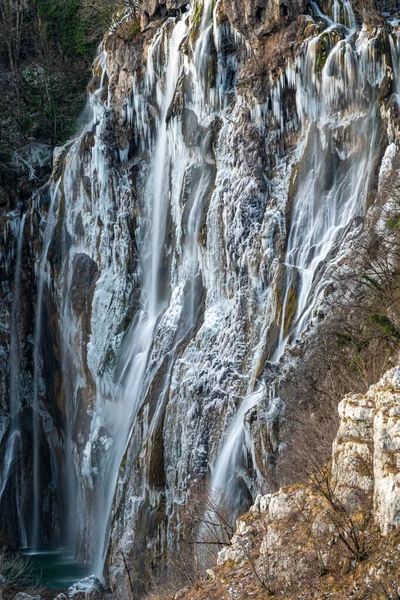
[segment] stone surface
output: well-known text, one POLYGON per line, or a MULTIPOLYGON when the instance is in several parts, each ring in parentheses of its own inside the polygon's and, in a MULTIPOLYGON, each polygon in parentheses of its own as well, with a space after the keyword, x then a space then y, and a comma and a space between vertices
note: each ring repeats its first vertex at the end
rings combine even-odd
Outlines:
POLYGON ((373 422, 375 407, 375 403, 370 397, 350 395, 339 403, 340 427, 333 446, 333 456, 332 473, 335 480, 335 490, 337 495, 346 506, 356 507, 358 502, 371 492, 374 486, 372 467, 373 455, 373 422))
POLYGON ((247 526, 245 522, 239 520, 237 523, 237 529, 235 534, 233 535, 230 546, 223 549, 218 553, 217 562, 218 565, 224 564, 226 561, 231 560, 235 562, 241 562, 245 560, 250 556, 253 546, 252 537, 253 539, 253 531, 251 527, 247 526))
POLYGON ((394 368, 386 374, 384 378, 370 391, 370 395, 374 398, 376 406, 374 421, 374 479, 375 483, 374 492, 375 513, 383 533, 388 533, 391 529, 400 525, 400 381, 400 368, 394 368))
MULTIPOLYGON (((180 338, 188 311, 183 301, 187 294, 181 267, 187 244, 188 212, 194 201, 199 169, 190 165, 183 176, 182 194, 175 194, 168 227, 172 237, 166 243, 167 264, 163 265, 163 285, 176 284, 170 305, 160 320, 150 361, 156 374, 140 409, 122 466, 114 506, 109 569, 113 580, 128 598, 128 583, 120 551, 143 573, 156 555, 162 564, 174 545, 193 481, 203 481, 217 458, 223 438, 247 393, 265 376, 279 333, 283 278, 282 265, 290 213, 292 181, 311 163, 307 152, 301 157, 301 115, 294 106, 294 82, 281 83, 295 72, 282 70, 279 80, 269 79, 271 63, 264 78, 254 76, 257 52, 250 52, 232 24, 248 42, 268 36, 288 18, 296 25, 295 16, 305 8, 303 2, 225 1, 219 4, 221 56, 220 72, 239 79, 237 90, 227 89, 227 107, 214 121, 201 124, 193 112, 189 71, 185 75, 170 109, 169 131, 184 138, 179 148, 186 160, 206 156, 204 173, 209 178, 200 231, 196 237, 202 270, 198 280, 198 319, 191 333, 180 338), (174 117, 182 109, 182 128, 174 130, 174 117), (240 68, 242 61, 250 64, 247 80, 240 68), (255 86, 261 87, 265 105, 254 94, 255 86)), ((77 488, 78 545, 82 554, 96 548, 96 527, 89 520, 106 468, 107 452, 113 441, 112 385, 118 352, 138 310, 137 290, 142 274, 136 258, 146 226, 145 185, 159 110, 155 89, 144 89, 143 83, 151 41, 170 11, 180 10, 186 2, 148 0, 143 3, 146 30, 126 41, 110 34, 105 41, 109 104, 95 130, 86 133, 75 153, 68 146, 55 154, 55 177, 64 172, 63 209, 55 233, 55 241, 65 240, 62 271, 59 252, 50 254, 49 275, 51 290, 46 307, 50 317, 62 335, 46 345, 50 366, 66 352, 66 381, 53 392, 54 408, 63 413, 63 402, 69 393, 75 414, 70 443, 79 479, 77 488), (143 121, 128 118, 134 83, 143 94, 140 99, 143 121)), ((341 432, 335 447, 334 464, 343 477, 335 477, 339 495, 351 507, 362 494, 371 492, 371 479, 363 466, 372 464, 370 406, 362 397, 344 400, 341 432)), ((274 410, 267 396, 247 414, 243 427, 251 472, 244 475, 243 510, 250 501, 250 489, 275 490, 274 460, 283 446, 280 428, 282 403, 274 410)), ((266 534, 263 548, 267 563, 273 548, 285 548, 278 528, 297 517, 299 508, 312 501, 312 493, 283 491, 279 495, 259 497, 253 513, 269 519, 278 532, 266 534)), ((390 528, 397 518, 395 479, 388 469, 387 439, 395 434, 395 420, 386 420, 387 402, 383 399, 377 430, 382 450, 376 453, 376 473, 381 472, 384 494, 375 494, 383 530, 390 528)), ((232 546, 222 555, 241 562, 252 547, 252 527, 241 519, 232 546)), ((9 300, 2 304, 1 358, 7 372, 9 300)), ((345 151, 354 115, 349 113, 334 133, 339 152, 345 151)), ((158 47, 159 61, 154 72, 162 85, 168 43, 158 47)), ((345 267, 354 238, 350 231, 337 254, 345 267)), ((32 210, 33 246, 47 219, 42 206, 43 220, 38 225, 36 208, 32 210)), ((316 280, 323 294, 332 273, 323 264, 316 280)), ((331 533, 323 518, 317 516, 312 528, 320 538, 331 533)), ((187 38, 182 45, 182 63, 191 65, 193 50, 187 38)), ((397 446, 390 441, 390 457, 397 461, 397 446)), ((318 32, 318 26, 305 14, 311 32, 318 32)), ((182 177, 171 164, 172 183, 182 177)), ((41 250, 37 247, 31 262, 38 264, 41 250)), ((5 244, 1 255, 12 256, 12 249, 5 244)), ((288 322, 293 316, 295 300, 288 309, 288 322)), ((10 259, 0 274, 11 273, 10 259)), ((296 52, 298 40, 294 35, 290 48, 296 52)), ((98 73, 93 83, 93 91, 99 83, 98 73)), ((389 116, 381 116, 385 129, 389 116)), ((336 116, 328 126, 336 128, 336 116)), ((162 37, 168 41, 167 27, 162 37)))
POLYGON ((98 578, 93 575, 74 584, 67 590, 66 594, 68 599, 79 600, 104 600, 106 597, 106 591, 104 587, 98 578))
POLYGON ((224 9, 231 23, 249 39, 255 36, 262 37, 269 34, 286 23, 294 20, 297 15, 303 12, 305 4, 303 0, 248 0, 244 2, 238 2, 235 0, 224 0, 224 9))
MULTIPOLYGON (((258 564, 261 573, 268 576, 269 581, 286 585, 294 578, 300 580, 313 572, 317 560, 322 570, 333 564, 342 564, 344 547, 340 543, 339 530, 346 531, 351 517, 361 528, 360 514, 367 524, 371 509, 383 535, 387 535, 400 525, 400 369, 396 367, 387 372, 381 380, 364 394, 346 396, 339 405, 340 426, 332 448, 332 466, 313 478, 314 483, 290 486, 267 498, 267 503, 262 496, 258 496, 249 513, 252 525, 248 525, 247 518, 238 520, 236 531, 231 544, 218 553, 218 565, 223 565, 230 561, 240 564, 256 545, 260 546, 258 564), (268 507, 266 511, 259 509, 264 501, 268 507)), ((352 567, 345 559, 343 563, 342 572, 347 573, 352 567)))

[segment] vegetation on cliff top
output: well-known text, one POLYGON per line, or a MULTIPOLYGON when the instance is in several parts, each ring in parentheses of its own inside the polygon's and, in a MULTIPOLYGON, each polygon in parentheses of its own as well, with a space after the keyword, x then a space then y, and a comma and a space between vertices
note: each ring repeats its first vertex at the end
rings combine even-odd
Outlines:
POLYGON ((2 89, 0 100, 2 156, 32 141, 39 141, 54 145, 64 142, 75 130, 77 118, 84 105, 91 64, 98 44, 111 21, 116 2, 103 0, 32 0, 11 2, 0 0, 0 82, 2 89))
MULTIPOLYGON (((115 0, 17 0, 0 0, 0 193, 0 205, 6 205, 31 194, 30 185, 21 185, 21 167, 24 161, 17 159, 38 144, 48 145, 47 160, 43 161, 42 177, 47 177, 52 147, 62 144, 75 133, 79 116, 85 104, 87 83, 90 78, 91 65, 98 45, 111 22, 117 4, 115 0)), ((26 182, 32 178, 32 173, 26 173, 26 182)))

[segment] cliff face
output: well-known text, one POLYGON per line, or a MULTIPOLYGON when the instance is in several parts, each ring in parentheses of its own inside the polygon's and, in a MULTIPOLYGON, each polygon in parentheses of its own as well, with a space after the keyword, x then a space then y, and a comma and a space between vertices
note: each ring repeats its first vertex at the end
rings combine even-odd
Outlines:
MULTIPOLYGON (((349 3, 334 3, 328 17, 299 3, 223 2, 143 2, 141 14, 127 12, 106 36, 94 65, 85 126, 77 138, 55 153, 51 186, 38 195, 25 221, 18 215, 23 261, 15 261, 15 286, 27 270, 36 284, 35 326, 30 331, 31 362, 24 366, 31 385, 25 397, 18 382, 4 407, 5 424, 11 404, 18 414, 25 405, 30 416, 25 423, 34 447, 28 473, 6 482, 0 501, 13 504, 12 485, 32 487, 34 514, 16 504, 17 524, 35 544, 66 540, 101 574, 106 563, 111 582, 123 597, 129 597, 132 578, 142 573, 146 584, 170 571, 191 535, 201 534, 199 523, 189 520, 194 511, 204 511, 207 493, 226 508, 230 520, 248 509, 259 493, 270 493, 298 475, 286 467, 295 463, 300 422, 306 439, 305 454, 313 455, 323 408, 325 446, 316 449, 320 463, 335 433, 334 405, 354 384, 353 374, 363 372, 364 364, 345 372, 348 358, 383 357, 374 363, 379 376, 398 343, 398 315, 386 284, 397 281, 398 60, 398 26, 378 20, 374 26, 358 26, 349 3), (367 346, 346 328, 357 326, 367 335, 364 317, 378 329, 367 346), (363 311, 353 304, 361 298, 363 311)), ((373 483, 362 465, 373 457, 372 443, 357 442, 346 429, 338 440, 334 463, 340 473, 342 504, 357 501, 349 465, 356 464, 357 484, 367 496, 373 483)), ((10 332, 4 339, 4 353, 15 364, 22 352, 21 308, 4 316, 10 332)), ((5 426, 3 452, 16 461, 12 434, 24 430, 17 419, 15 428, 5 426)), ((373 436, 369 400, 363 401, 356 425, 373 436)))

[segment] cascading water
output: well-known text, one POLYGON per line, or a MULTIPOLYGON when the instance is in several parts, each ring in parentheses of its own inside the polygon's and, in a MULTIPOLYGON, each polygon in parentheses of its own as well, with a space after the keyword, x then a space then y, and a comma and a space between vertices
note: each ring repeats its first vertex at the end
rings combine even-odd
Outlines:
POLYGON ((17 243, 17 250, 15 264, 15 273, 13 289, 13 297, 11 309, 10 354, 9 413, 11 425, 9 432, 0 481, 0 501, 2 500, 4 492, 12 474, 15 484, 15 496, 16 512, 18 520, 18 529, 22 546, 27 547, 27 536, 25 518, 23 511, 25 495, 24 485, 26 485, 24 463, 20 417, 20 389, 19 385, 20 363, 20 341, 18 323, 18 313, 20 298, 22 258, 26 212, 14 220, 18 225, 15 232, 17 243))
MULTIPOLYGON (((151 379, 151 367, 148 363, 156 325, 165 307, 166 298, 160 284, 162 264, 165 244, 168 198, 168 183, 170 163, 169 139, 166 119, 168 110, 172 102, 179 73, 180 45, 186 33, 186 24, 180 20, 167 42, 169 46, 165 80, 157 83, 157 100, 160 111, 160 121, 157 129, 153 163, 146 193, 146 206, 151 209, 147 219, 151 222, 150 247, 143 250, 144 256, 142 264, 143 282, 141 291, 142 307, 125 343, 126 352, 123 357, 117 384, 120 398, 118 412, 122 418, 115 422, 115 433, 114 442, 106 472, 106 485, 103 496, 100 500, 101 505, 100 512, 104 526, 99 530, 100 549, 94 561, 94 566, 97 573, 102 573, 107 552, 111 510, 120 466, 132 427, 151 379)), ((153 58, 159 44, 163 43, 162 29, 149 52, 147 71, 148 78, 144 85, 152 89, 155 85, 153 58)))
MULTIPOLYGON (((29 544, 38 548, 41 542, 41 445, 50 421, 42 401, 45 394, 43 375, 45 299, 57 305, 62 384, 57 400, 63 424, 61 476, 65 488, 64 541, 101 576, 107 552, 116 563, 125 546, 162 553, 176 538, 182 513, 192 485, 208 475, 211 463, 211 493, 223 492, 230 500, 233 515, 264 487, 267 469, 259 454, 268 455, 265 439, 254 443, 255 422, 273 438, 272 424, 278 419, 283 406, 264 376, 268 360, 274 373, 287 345, 301 336, 311 322, 325 288, 325 277, 352 220, 364 214, 378 129, 378 90, 389 70, 377 38, 357 29, 350 3, 334 0, 331 17, 324 16, 314 4, 313 37, 306 40, 278 77, 270 76, 266 101, 259 104, 244 78, 239 80, 242 65, 254 57, 253 49, 223 15, 223 2, 205 1, 200 18, 198 2, 179 18, 167 18, 151 38, 151 27, 145 33, 142 65, 129 74, 114 49, 113 29, 105 39, 95 66, 89 101, 90 117, 84 131, 66 147, 57 170, 61 178, 53 190, 42 238, 41 258, 37 274, 33 410, 33 524, 29 544), (286 156, 283 150, 290 135, 297 140, 286 156), (284 99, 296 95, 295 108, 284 99)), ((5 463, 21 442, 17 431, 10 433, 5 463)), ((18 286, 18 241, 15 295, 18 286)), ((398 43, 392 39, 392 55, 398 43)))
POLYGON ((41 487, 40 458, 40 436, 41 416, 43 413, 41 406, 40 396, 42 392, 41 386, 42 368, 42 351, 41 344, 43 321, 42 322, 45 285, 49 283, 49 276, 47 259, 53 232, 57 218, 57 213, 58 191, 60 182, 58 182, 52 191, 50 197, 50 203, 43 235, 43 241, 42 250, 38 272, 38 284, 36 310, 34 342, 34 377, 33 400, 32 412, 33 412, 33 492, 33 514, 32 537, 30 541, 30 545, 34 550, 38 548, 41 542, 41 506, 42 500, 40 491, 41 487))
MULTIPOLYGON (((326 269, 330 254, 343 236, 346 228, 355 217, 364 215, 376 143, 378 112, 375 88, 379 87, 386 73, 386 62, 375 55, 374 40, 363 39, 361 34, 358 42, 354 42, 356 22, 350 2, 334 2, 332 10, 333 21, 324 15, 315 3, 311 3, 316 16, 324 20, 328 26, 320 35, 308 42, 296 65, 297 74, 293 78, 290 67, 284 84, 296 90, 296 104, 302 127, 299 162, 300 166, 296 175, 296 193, 289 208, 287 242, 284 259, 284 273, 282 282, 283 300, 280 311, 280 335, 271 360, 278 363, 284 352, 288 340, 296 341, 310 321, 314 310, 320 301, 326 285, 320 275, 326 269), (347 139, 340 139, 340 128, 347 128, 347 139), (320 65, 322 50, 327 54, 325 65, 320 65), (307 168, 302 171, 301 163, 307 161, 307 168)), ((257 393, 248 395, 244 400, 227 433, 212 475, 211 490, 215 496, 226 490, 228 497, 233 497, 245 456, 252 451, 251 444, 246 444, 246 430, 245 417, 249 409, 266 400, 262 386, 257 393)), ((271 91, 271 103, 281 123, 280 106, 281 82, 277 83, 278 90, 271 91)), ((274 410, 273 391, 269 389, 269 407, 277 418, 279 411, 274 410)))
POLYGON ((330 37, 336 35, 334 28, 330 27, 310 43, 307 49, 297 88, 297 102, 304 129, 305 156, 310 156, 310 163, 305 174, 299 173, 297 180, 297 190, 290 216, 291 223, 285 257, 285 292, 283 304, 279 345, 275 357, 279 360, 290 334, 294 340, 300 335, 309 321, 313 310, 320 300, 323 287, 319 289, 314 275, 343 235, 344 228, 355 218, 364 214, 369 186, 372 161, 376 147, 377 107, 375 89, 381 84, 386 72, 386 64, 374 56, 370 61, 370 53, 374 54, 374 40, 353 42, 354 32, 345 33, 345 38, 333 44, 330 37), (318 71, 318 52, 321 52, 320 41, 324 38, 331 48, 320 75, 318 71), (340 139, 340 128, 344 124, 348 130, 348 139, 340 139), (368 101, 364 95, 365 88, 369 88, 368 101))
MULTIPOLYGON (((22 546, 24 548, 28 545, 26 525, 22 507, 23 501, 25 495, 24 488, 26 484, 23 453, 22 449, 20 425, 20 399, 19 395, 20 359, 20 341, 18 329, 18 313, 21 291, 21 279, 22 257, 26 213, 20 215, 17 242, 17 254, 15 266, 15 275, 12 306, 11 313, 11 336, 10 359, 10 417, 13 421, 10 436, 10 444, 13 448, 19 442, 20 456, 18 461, 18 454, 13 450, 10 461, 17 459, 17 464, 14 464, 14 476, 17 483, 17 487, 15 496, 19 525, 19 530, 22 546)), ((7 452, 6 455, 6 467, 2 474, 3 480, 2 489, 0 493, 1 498, 8 479, 10 466, 7 460, 7 452)))
POLYGON ((19 357, 20 343, 18 329, 18 310, 20 299, 22 252, 24 236, 24 232, 26 217, 26 212, 20 218, 17 239, 17 253, 15 265, 15 274, 12 305, 11 312, 11 337, 10 360, 12 367, 10 371, 10 416, 12 419, 16 417, 20 410, 20 404, 18 380, 19 378, 19 365, 20 355, 19 357))

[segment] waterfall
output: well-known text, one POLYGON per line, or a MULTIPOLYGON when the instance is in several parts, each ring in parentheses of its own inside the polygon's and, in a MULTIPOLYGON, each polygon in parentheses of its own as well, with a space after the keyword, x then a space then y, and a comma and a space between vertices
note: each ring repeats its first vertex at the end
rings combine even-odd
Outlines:
POLYGON ((211 491, 211 496, 217 498, 222 495, 231 510, 233 515, 237 515, 239 508, 240 497, 237 493, 237 470, 243 459, 244 427, 244 422, 246 414, 254 407, 262 401, 264 396, 264 390, 262 386, 260 389, 248 395, 243 401, 228 430, 212 474, 211 491))
MULTIPOLYGON (((223 15, 222 1, 205 0, 200 18, 193 2, 188 12, 143 33, 143 63, 128 75, 122 56, 111 56, 114 29, 107 35, 95 62, 89 96, 87 125, 60 155, 60 179, 53 185, 47 215, 41 222, 41 254, 36 266, 37 289, 34 339, 32 535, 28 535, 29 545, 36 549, 45 541, 41 524, 45 470, 41 465, 43 439, 51 448, 52 473, 59 468, 64 486, 63 541, 101 577, 108 552, 116 554, 124 532, 139 548, 142 534, 148 546, 171 543, 193 483, 204 479, 211 471, 210 493, 226 495, 234 517, 250 498, 265 488, 267 467, 259 465, 252 428, 257 419, 266 432, 281 417, 282 403, 265 375, 266 364, 275 375, 287 347, 303 336, 312 324, 340 246, 353 220, 364 215, 377 145, 380 87, 388 71, 384 53, 379 51, 379 34, 357 29, 350 3, 336 0, 328 17, 311 1, 315 19, 313 37, 306 39, 279 74, 268 73, 259 96, 253 92, 252 71, 242 71, 247 61, 255 70, 254 49, 223 15), (48 288, 57 311, 53 321, 61 370, 57 402, 60 418, 58 446, 50 437, 51 421, 46 402, 44 331, 48 288), (156 543, 142 533, 157 508, 165 511, 156 543)), ((11 324, 11 362, 18 363, 18 302, 25 216, 19 226, 11 324)), ((4 453, 6 468, 0 481, 1 492, 22 442, 19 429, 11 430, 4 453)), ((11 414, 19 414, 18 370, 11 371, 11 414)), ((21 538, 26 542, 21 504, 21 538)), ((397 40, 392 37, 392 55, 397 55, 397 40)))
MULTIPOLYGON (((208 151, 205 146, 207 138, 200 145, 199 151, 195 146, 189 151, 183 142, 180 119, 170 115, 182 69, 190 71, 192 78, 192 101, 189 107, 199 121, 210 118, 210 112, 216 111, 214 98, 208 97, 209 89, 203 78, 207 76, 210 60, 210 45, 212 33, 212 1, 206 0, 195 46, 194 67, 185 62, 180 48, 188 33, 188 23, 193 13, 177 21, 171 19, 164 24, 149 48, 145 78, 140 91, 134 81, 134 98, 141 98, 142 107, 136 103, 130 115, 136 130, 145 132, 147 116, 143 114, 143 104, 147 98, 155 97, 159 113, 149 175, 144 191, 146 215, 144 225, 145 235, 141 252, 141 308, 124 342, 118 369, 117 391, 113 395, 120 399, 122 420, 114 423, 115 438, 106 473, 106 487, 101 500, 100 513, 105 526, 98 538, 104 541, 96 555, 94 564, 97 574, 102 572, 107 550, 111 510, 121 462, 137 415, 165 352, 169 351, 172 355, 196 322, 198 309, 197 289, 201 258, 198 246, 198 238, 204 203, 211 183, 208 151), (172 219, 184 219, 179 203, 186 178, 199 170, 198 180, 193 183, 190 193, 189 210, 183 227, 180 222, 177 234, 182 247, 182 256, 173 260, 170 287, 165 279, 167 213, 172 206, 172 219), (169 347, 168 329, 177 337, 169 347), (160 56, 166 56, 164 67, 160 69, 160 56), (156 341, 162 346, 158 349, 156 341)), ((149 444, 159 418, 165 395, 161 393, 158 402, 158 407, 150 425, 148 434, 149 444)))
POLYGON ((14 279, 12 291, 12 300, 10 316, 10 342, 9 365, 9 413, 10 423, 8 435, 5 444, 3 463, 3 468, 0 479, 0 502, 2 501, 7 487, 12 489, 13 496, 12 500, 15 505, 17 524, 17 529, 22 547, 27 547, 27 535, 24 508, 26 496, 26 481, 20 416, 21 404, 21 342, 19 328, 19 315, 22 267, 22 259, 25 225, 27 213, 15 211, 20 218, 13 217, 12 227, 16 240, 16 254, 14 266, 14 279))
MULTIPOLYGON (((284 82, 289 88, 296 87, 296 103, 302 126, 299 163, 307 161, 307 168, 296 176, 296 193, 292 203, 284 260, 283 299, 280 317, 280 334, 272 359, 275 363, 279 362, 289 341, 298 339, 310 321, 314 310, 322 299, 326 284, 321 276, 329 263, 331 254, 343 236, 346 228, 354 218, 364 214, 376 141, 378 110, 374 88, 379 86, 384 77, 386 65, 376 54, 374 40, 364 39, 362 35, 356 49, 353 43, 355 20, 351 3, 335 1, 332 8, 332 20, 322 13, 315 3, 311 3, 315 14, 326 22, 327 28, 317 37, 309 41, 298 64, 295 81, 290 77, 284 82), (321 40, 330 40, 325 65, 320 68, 321 40), (336 25, 341 23, 349 29, 344 38, 335 41, 335 35, 343 30, 336 25), (372 87, 369 107, 362 92, 368 85, 372 87), (349 127, 348 139, 340 141, 340 127, 349 127)), ((253 451, 245 436, 245 417, 249 410, 260 404, 267 404, 271 413, 278 417, 279 399, 273 399, 273 390, 265 390, 262 381, 255 392, 251 391, 244 399, 225 436, 212 474, 211 493, 216 494, 224 490, 228 497, 234 496, 235 478, 239 477, 244 456, 253 451)), ((271 90, 271 104, 277 97, 280 104, 281 90, 271 90)), ((281 110, 279 104, 275 111, 279 118, 281 110)))
MULTIPOLYGON (((13 291, 13 297, 11 311, 11 336, 10 359, 10 416, 12 420, 17 417, 20 410, 19 385, 20 339, 18 329, 18 313, 20 298, 22 254, 26 213, 23 213, 19 220, 19 224, 17 240, 17 253, 15 265, 15 273, 13 291)), ((15 425, 16 429, 18 429, 18 424, 15 425)))
POLYGON ((167 121, 167 113, 173 99, 179 73, 180 55, 180 45, 187 31, 186 23, 182 20, 175 25, 171 37, 164 38, 163 33, 169 22, 159 32, 149 51, 145 85, 149 92, 155 84, 160 117, 153 154, 153 162, 145 194, 146 204, 150 209, 149 221, 151 225, 148 248, 144 249, 142 263, 143 280, 141 292, 142 300, 142 307, 125 343, 125 353, 121 359, 119 379, 117 383, 119 390, 119 405, 114 426, 115 436, 105 477, 106 483, 100 502, 99 513, 103 524, 99 529, 100 545, 96 553, 94 563, 95 572, 102 574, 108 547, 108 543, 112 505, 121 462, 129 439, 131 430, 145 394, 150 378, 149 355, 153 341, 156 324, 165 307, 166 299, 160 286, 160 272, 165 241, 168 200, 168 184, 171 155, 170 154, 167 121), (161 43, 168 43, 168 61, 165 67, 165 80, 161 79, 155 83, 154 59, 161 43))
POLYGON ((40 398, 41 388, 42 366, 42 351, 41 344, 43 321, 43 310, 45 286, 49 284, 47 258, 54 228, 56 223, 57 215, 57 208, 58 192, 60 183, 60 179, 51 192, 50 199, 50 203, 46 219, 42 242, 42 249, 38 271, 38 280, 34 338, 34 382, 32 411, 33 453, 33 506, 32 537, 30 541, 30 545, 34 550, 38 548, 41 541, 40 537, 41 521, 41 495, 40 448, 41 403, 40 398))
POLYGON ((299 78, 297 95, 299 112, 302 116, 305 151, 304 155, 311 157, 307 173, 298 176, 297 193, 294 199, 285 258, 285 294, 283 304, 279 344, 275 356, 278 361, 290 336, 294 340, 300 336, 321 298, 323 287, 318 288, 315 275, 343 234, 345 227, 357 216, 362 216, 365 210, 367 192, 369 188, 372 159, 376 146, 376 129, 378 118, 374 87, 370 93, 370 107, 366 104, 361 92, 367 85, 378 86, 384 77, 385 67, 375 55, 373 40, 360 43, 356 50, 350 41, 351 33, 344 39, 333 45, 319 76, 317 71, 318 53, 318 40, 327 32, 333 31, 329 28, 308 46, 299 78), (345 122, 349 130, 348 140, 340 140, 340 123, 345 122), (377 64, 376 73, 370 76, 370 53, 374 54, 371 63, 377 64), (345 118, 350 118, 350 124, 346 123, 345 118), (297 299, 293 310, 294 295, 297 299), (314 96, 318 92, 317 103, 314 96))
POLYGON ((20 338, 18 328, 18 313, 20 300, 21 284, 22 254, 25 224, 27 213, 23 213, 20 217, 17 241, 17 253, 15 265, 15 272, 11 313, 11 335, 10 358, 10 417, 13 422, 10 431, 10 446, 13 450, 10 456, 6 453, 6 467, 2 474, 3 482, 1 487, 0 498, 2 497, 10 471, 11 462, 14 461, 16 488, 15 500, 17 509, 19 530, 22 547, 26 547, 28 543, 25 520, 22 507, 25 494, 24 487, 26 484, 24 463, 20 427, 20 417, 19 419, 20 407, 20 338), (19 449, 20 455, 18 461, 18 451, 19 449))
POLYGON ((400 88, 399 90, 400 82, 400 39, 399 35, 394 32, 389 36, 389 41, 390 45, 394 79, 395 87, 394 92, 396 96, 397 102, 400 103, 400 88))

